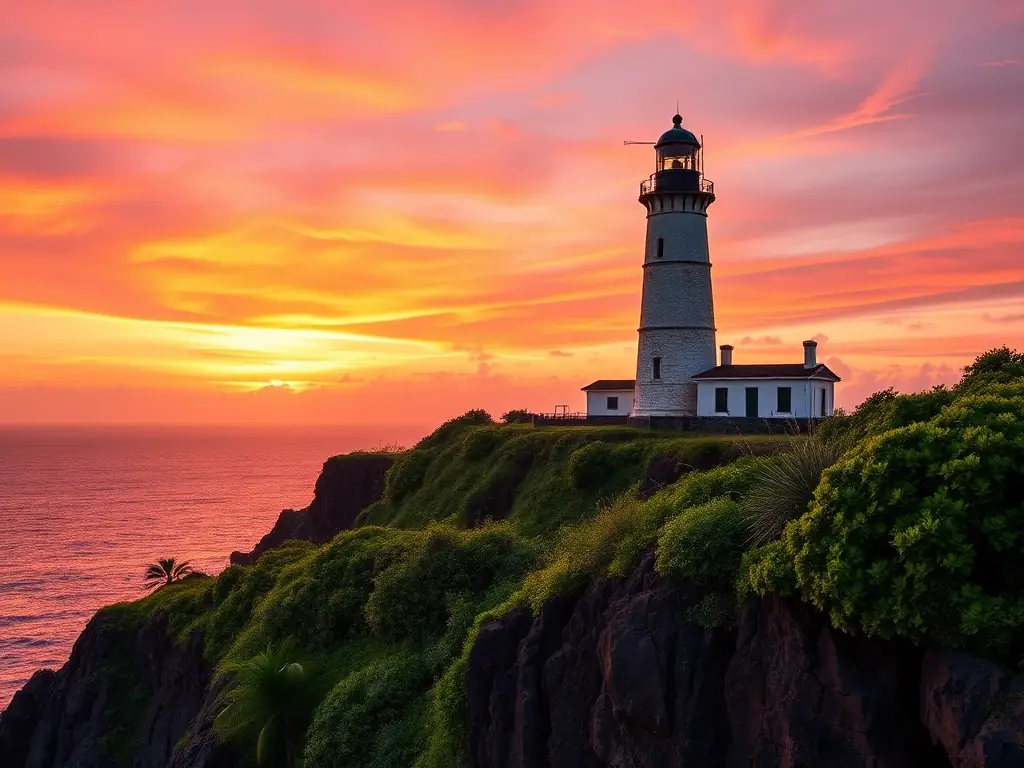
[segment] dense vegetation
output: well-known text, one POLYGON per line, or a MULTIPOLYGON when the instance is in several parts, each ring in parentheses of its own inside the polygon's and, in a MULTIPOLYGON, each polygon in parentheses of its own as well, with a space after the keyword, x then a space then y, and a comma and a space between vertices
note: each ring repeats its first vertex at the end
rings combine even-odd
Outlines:
MULTIPOLYGON (((172 630, 183 639, 195 628, 204 631, 209 659, 229 671, 291 639, 320 690, 303 740, 305 766, 458 766, 466 732, 464 678, 469 648, 479 625, 519 604, 538 608, 554 595, 575 594, 600 574, 626 575, 646 552, 654 551, 657 568, 667 577, 694 583, 706 593, 689 618, 708 628, 732 621, 739 598, 772 592, 790 594, 818 606, 840 629, 966 647, 1006 661, 1021 661, 1024 617, 1024 355, 1003 349, 980 356, 958 386, 913 395, 879 392, 851 414, 839 414, 809 438, 725 438, 661 434, 626 428, 535 428, 512 417, 497 425, 481 410, 450 421, 401 456, 388 474, 384 499, 363 512, 359 527, 320 547, 295 542, 262 555, 253 567, 232 566, 216 578, 189 577, 169 584, 143 600, 106 608, 101 617, 119 631, 137 627, 154 611, 167 613, 172 630)), ((145 694, 127 681, 120 706, 126 721, 117 738, 130 738, 132 714, 145 694)), ((254 760, 257 745, 243 741, 254 760)))

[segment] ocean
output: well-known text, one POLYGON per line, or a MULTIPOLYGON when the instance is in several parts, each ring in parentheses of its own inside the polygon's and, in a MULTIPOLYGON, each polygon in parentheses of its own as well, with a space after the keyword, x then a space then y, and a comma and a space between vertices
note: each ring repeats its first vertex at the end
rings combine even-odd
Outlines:
POLYGON ((304 508, 312 498, 314 485, 323 461, 331 455, 393 443, 409 445, 430 429, 426 427, 294 428, 95 427, 0 428, 0 678, 0 711, 37 668, 63 666, 80 631, 100 606, 145 595, 141 579, 147 564, 165 556, 188 560, 195 569, 214 575, 226 567, 231 550, 247 551, 270 529, 282 508, 304 508))

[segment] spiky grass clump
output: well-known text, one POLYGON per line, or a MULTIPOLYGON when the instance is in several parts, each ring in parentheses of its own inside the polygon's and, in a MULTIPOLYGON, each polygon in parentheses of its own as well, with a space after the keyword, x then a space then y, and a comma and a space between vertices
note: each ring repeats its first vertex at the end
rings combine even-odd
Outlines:
POLYGON ((747 548, 762 546, 778 538, 788 522, 802 516, 807 510, 823 471, 837 462, 846 450, 848 441, 839 439, 827 440, 814 437, 793 444, 791 450, 780 454, 759 467, 755 481, 740 503, 748 521, 747 548))

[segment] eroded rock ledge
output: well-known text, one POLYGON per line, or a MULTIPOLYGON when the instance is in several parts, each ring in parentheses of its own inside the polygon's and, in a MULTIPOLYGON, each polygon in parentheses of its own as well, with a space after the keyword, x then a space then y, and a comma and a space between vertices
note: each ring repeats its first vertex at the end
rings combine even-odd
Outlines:
POLYGON ((358 513, 383 497, 385 482, 385 475, 394 462, 394 457, 384 454, 354 454, 333 457, 326 461, 316 482, 313 500, 307 508, 300 510, 283 509, 271 531, 264 535, 251 552, 233 551, 229 557, 232 564, 250 565, 264 552, 280 546, 289 539, 325 543, 341 531, 353 529, 358 513))
POLYGON ((771 767, 838 766, 988 768, 1024 765, 1024 676, 1012 678, 997 665, 956 652, 923 650, 838 633, 802 604, 779 598, 750 600, 737 626, 704 630, 686 617, 702 596, 696 589, 672 584, 657 575, 649 556, 627 580, 599 579, 577 600, 549 603, 536 618, 523 608, 483 627, 470 655, 468 677, 469 723, 468 762, 478 768, 579 766, 583 768, 659 768, 701 766, 771 767))

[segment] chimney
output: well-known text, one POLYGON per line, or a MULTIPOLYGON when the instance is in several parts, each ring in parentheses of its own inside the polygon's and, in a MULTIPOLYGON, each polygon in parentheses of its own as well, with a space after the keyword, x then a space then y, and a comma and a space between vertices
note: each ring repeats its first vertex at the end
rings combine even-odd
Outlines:
POLYGON ((729 366, 733 365, 733 354, 734 346, 726 344, 720 346, 721 358, 721 366, 729 366))
POLYGON ((804 368, 814 368, 817 366, 816 353, 817 342, 812 340, 807 340, 803 342, 804 352, 804 368))

